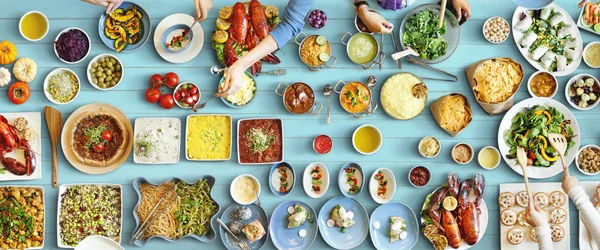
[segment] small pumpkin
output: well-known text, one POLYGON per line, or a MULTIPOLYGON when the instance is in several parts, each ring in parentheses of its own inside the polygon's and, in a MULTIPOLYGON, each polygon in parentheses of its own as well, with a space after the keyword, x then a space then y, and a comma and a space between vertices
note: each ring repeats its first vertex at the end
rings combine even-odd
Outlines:
POLYGON ((28 83, 32 81, 33 81, 37 74, 37 70, 38 68, 36 63, 33 59, 24 57, 16 61, 13 68, 13 73, 16 79, 23 82, 28 83))
POLYGON ((18 53, 17 49, 13 43, 9 41, 5 40, 1 42, 0 43, 0 64, 9 64, 15 61, 16 58, 18 53))
POLYGON ((10 84, 11 79, 11 75, 8 69, 4 68, 5 67, 0 67, 0 87, 3 87, 8 85, 9 82, 10 84))

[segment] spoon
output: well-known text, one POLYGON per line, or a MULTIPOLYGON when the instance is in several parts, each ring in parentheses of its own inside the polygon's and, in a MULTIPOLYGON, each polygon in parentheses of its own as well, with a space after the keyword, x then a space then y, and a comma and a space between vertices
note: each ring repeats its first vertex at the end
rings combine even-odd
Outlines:
MULTIPOLYGON (((375 76, 372 75, 367 78, 367 86, 371 89, 372 89, 376 86, 377 80, 375 76)), ((376 103, 374 109, 371 105, 369 108, 369 109, 368 113, 371 114, 377 109, 378 105, 376 103)))
POLYGON ((254 193, 257 199, 257 204, 260 208, 261 206, 262 208, 261 203, 259 196, 256 191, 255 189, 254 192, 254 193))
POLYGON ((223 71, 227 68, 219 68, 217 65, 213 65, 210 69, 210 71, 212 75, 216 75, 221 74, 219 73, 223 71))
POLYGON ((197 102, 193 107, 192 105, 192 110, 195 112, 197 112, 197 109, 203 109, 209 101, 215 97, 214 95, 212 96, 211 96, 208 100, 203 103, 199 104, 199 102, 197 102))
POLYGON ((330 84, 326 84, 324 87, 323 91, 325 96, 327 97, 327 123, 330 124, 331 124, 330 107, 330 97, 332 93, 332 87, 330 84))

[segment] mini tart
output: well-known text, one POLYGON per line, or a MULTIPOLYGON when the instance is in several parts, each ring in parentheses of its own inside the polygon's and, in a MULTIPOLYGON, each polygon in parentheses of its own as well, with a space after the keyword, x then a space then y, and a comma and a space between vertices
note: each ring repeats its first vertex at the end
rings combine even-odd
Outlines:
POLYGON ((507 238, 508 242, 514 245, 518 245, 523 241, 525 236, 523 230, 520 228, 514 227, 507 232, 507 238))
POLYGON ((566 221, 567 217, 567 213, 565 209, 559 207, 552 210, 550 214, 550 219, 551 223, 556 224, 562 224, 566 221))
POLYGON ((546 193, 543 192, 539 192, 534 195, 533 199, 536 205, 537 204, 540 208, 544 208, 547 207, 549 204, 549 199, 546 193))
POLYGON ((527 191, 521 191, 517 193, 515 199, 516 197, 516 201, 517 205, 518 205, 524 208, 528 206, 528 202, 529 202, 527 191))
POLYGON ((562 240, 564 238, 565 234, 564 228, 562 226, 558 225, 552 225, 551 228, 552 232, 551 233, 552 239, 554 242, 558 242, 562 240))
POLYGON ((561 191, 557 191, 559 190, 552 192, 549 197, 549 204, 555 207, 561 207, 565 204, 566 200, 566 195, 561 191))
POLYGON ((518 224, 524 227, 529 227, 530 225, 525 219, 525 209, 517 214, 517 220, 518 224))
POLYGON ((515 205, 515 196, 510 192, 504 192, 500 194, 498 198, 499 205, 503 208, 509 208, 515 205))
POLYGON ((501 214, 501 223, 506 226, 514 226, 517 221, 517 215, 513 210, 509 209, 505 209, 501 214))
POLYGON ((535 242, 538 242, 538 236, 536 232, 535 228, 531 228, 530 233, 530 239, 535 242))

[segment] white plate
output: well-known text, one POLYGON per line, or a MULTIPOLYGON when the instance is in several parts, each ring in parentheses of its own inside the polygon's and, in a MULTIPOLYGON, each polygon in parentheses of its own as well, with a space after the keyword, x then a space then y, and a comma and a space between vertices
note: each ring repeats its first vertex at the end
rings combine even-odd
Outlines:
MULTIPOLYGON (((514 226, 504 226, 501 222, 497 222, 500 226, 500 244, 502 250, 538 249, 538 243, 534 242, 530 239, 530 231, 531 227, 523 227, 517 224, 514 226), (518 245, 514 245, 508 242, 506 235, 511 228, 516 227, 523 229, 525 237, 523 241, 518 245)), ((555 242, 553 245, 554 249, 570 249, 570 237, 569 198, 567 194, 565 194, 566 199, 564 204, 561 208, 567 211, 567 220, 561 225, 565 230, 565 237, 559 242, 555 242)), ((554 191, 562 191, 561 184, 560 182, 550 182, 548 183, 530 183, 531 192, 533 196, 538 192, 544 192, 548 195, 554 191)), ((514 194, 521 191, 526 190, 524 183, 511 183, 509 184, 500 184, 499 193, 507 192, 511 192, 514 194)), ((526 210, 515 203, 513 207, 509 208, 517 213, 526 210)), ((555 208, 550 205, 544 210, 549 211, 555 208)), ((504 209, 501 209, 498 212, 498 219, 501 213, 504 209)))
POLYGON ((90 235, 80 242, 75 248, 75 250, 124 250, 124 248, 112 240, 106 237, 98 235, 90 235))
POLYGON ((187 161, 227 161, 231 159, 231 156, 233 148, 232 142, 233 134, 233 119, 230 115, 218 114, 194 114, 192 115, 188 115, 186 119, 186 123, 185 142, 185 151, 184 153, 187 161), (229 127, 230 125, 230 139, 229 137, 230 145, 230 149, 229 156, 225 159, 209 159, 205 160, 201 159, 195 159, 189 158, 188 153, 188 145, 187 140, 189 129, 188 131, 189 125, 189 121, 190 117, 194 117, 195 116, 220 116, 229 117, 230 122, 229 127))
MULTIPOLYGON (((576 40, 577 46, 575 50, 577 52, 580 54, 578 58, 567 65, 565 71, 557 72, 551 72, 552 75, 557 76, 564 76, 568 75, 572 73, 577 69, 581 62, 583 57, 583 43, 581 35, 578 29, 576 24, 571 17, 568 12, 567 12, 557 4, 554 2, 549 5, 545 8, 553 8, 557 12, 561 13, 565 18, 565 24, 570 25, 572 31, 572 35, 576 40)), ((525 33, 514 29, 515 26, 520 20, 521 13, 526 12, 528 9, 519 6, 516 8, 512 18, 512 23, 511 27, 514 40, 515 40, 515 44, 525 59, 535 68, 540 71, 547 71, 540 63, 529 58, 529 54, 528 49, 525 49, 520 46, 520 42, 525 33)))
MULTIPOLYGON (((581 135, 578 123, 571 111, 561 103, 553 99, 545 98, 528 98, 516 104, 509 110, 505 114, 500 124, 498 134, 498 146, 503 159, 514 171, 522 175, 522 170, 516 159, 508 159, 506 156, 510 149, 504 139, 504 134, 506 130, 510 129, 513 117, 524 108, 531 107, 535 105, 540 105, 551 106, 557 109, 557 111, 563 114, 564 118, 571 121, 571 127, 575 136, 573 139, 575 143, 566 153, 565 157, 565 161, 568 167, 572 163, 575 158, 580 145, 580 141, 581 135)), ((527 173, 529 178, 540 179, 548 178, 556 175, 562 172, 563 170, 560 159, 549 167, 527 167, 527 173)))
MULTIPOLYGON (((156 117, 158 118, 138 118, 135 120, 134 131, 134 138, 133 149, 132 153, 134 162, 137 164, 175 164, 179 162, 181 130, 181 123, 179 118, 162 118, 156 117), (175 159, 171 161, 169 160, 158 161, 153 163, 151 162, 145 162, 138 158, 135 153, 136 147, 135 138, 137 138, 138 134, 142 132, 143 127, 154 124, 157 124, 159 120, 167 121, 167 122, 171 121, 176 123, 175 128, 177 131, 177 139, 170 145, 176 148, 175 153, 176 154, 175 159)), ((162 151, 161 154, 165 154, 162 151)))
POLYGON ((161 37, 165 30, 174 25, 181 24, 191 25, 195 22, 192 16, 185 14, 179 13, 170 15, 165 18, 159 23, 154 32, 154 46, 158 54, 165 60, 172 63, 185 63, 195 58, 200 52, 203 46, 204 38, 204 34, 201 25, 194 25, 193 30, 192 44, 184 52, 178 53, 172 53, 164 51, 162 45, 161 37))
POLYGON ((318 162, 313 162, 306 167, 303 176, 303 182, 302 184, 307 195, 312 198, 320 198, 324 196, 328 190, 330 179, 329 172, 325 164, 318 162), (322 177, 321 194, 316 194, 312 189, 312 177, 311 172, 313 168, 318 165, 321 169, 322 177))
POLYGON ((119 234, 119 242, 116 243, 121 244, 121 240, 123 236, 123 190, 122 186, 118 184, 102 183, 81 183, 79 184, 64 184, 59 186, 58 195, 57 209, 56 214, 56 232, 57 245, 59 248, 74 249, 76 246, 69 246, 62 244, 60 232, 60 223, 61 225, 60 216, 60 209, 62 205, 62 201, 63 199, 62 194, 69 188, 75 186, 84 186, 89 185, 100 186, 104 185, 109 186, 115 186, 119 187, 120 191, 121 207, 121 211, 119 234))
POLYGON ((396 182, 395 177, 393 173, 390 169, 386 168, 380 168, 375 170, 371 176, 369 180, 369 192, 374 201, 380 204, 384 204, 390 202, 394 198, 396 190, 396 182), (382 199, 378 197, 377 193, 378 187, 378 181, 374 179, 375 175, 381 170, 385 180, 387 180, 387 184, 386 199, 382 199))
MULTIPOLYGON (((583 250, 584 249, 597 250, 598 246, 594 239, 590 237, 589 231, 581 219, 581 215, 582 214, 578 213, 578 225, 579 231, 578 229, 579 235, 578 239, 579 241, 579 248, 583 250)), ((592 202, 595 195, 597 186, 600 182, 592 181, 586 181, 580 183, 585 192, 590 198, 592 202)))
MULTIPOLYGON (((28 126, 34 129, 38 134, 38 138, 35 140, 29 142, 31 149, 38 154, 35 155, 36 161, 36 168, 33 173, 29 176, 25 175, 19 176, 13 174, 6 170, 4 174, 0 174, 0 181, 23 180, 27 180, 42 179, 42 156, 41 137, 41 112, 26 112, 24 113, 0 113, 2 115, 8 120, 9 124, 13 124, 16 118, 20 117, 24 117, 28 122, 28 126)), ((25 161, 24 156, 22 150, 17 150, 6 154, 7 157, 14 158, 18 161, 24 163, 25 161)), ((0 167, 2 166, 0 163, 0 167)))

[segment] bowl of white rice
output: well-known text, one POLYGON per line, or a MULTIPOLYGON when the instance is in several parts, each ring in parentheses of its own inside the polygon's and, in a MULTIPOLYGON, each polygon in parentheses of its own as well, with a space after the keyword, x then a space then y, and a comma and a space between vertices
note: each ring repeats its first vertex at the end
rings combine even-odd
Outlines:
MULTIPOLYGON (((243 87, 235 93, 221 98, 224 103, 228 106, 234 108, 241 108, 246 106, 251 103, 254 98, 256 94, 256 82, 254 77, 248 72, 244 72, 244 80, 243 87)), ((224 77, 220 80, 219 86, 222 86, 224 81, 224 77)))
POLYGON ((394 75, 387 79, 382 88, 380 98, 381 105, 384 110, 390 117, 401 120, 408 120, 417 116, 425 109, 427 101, 428 93, 427 87, 419 77, 411 73, 403 72, 394 75))

